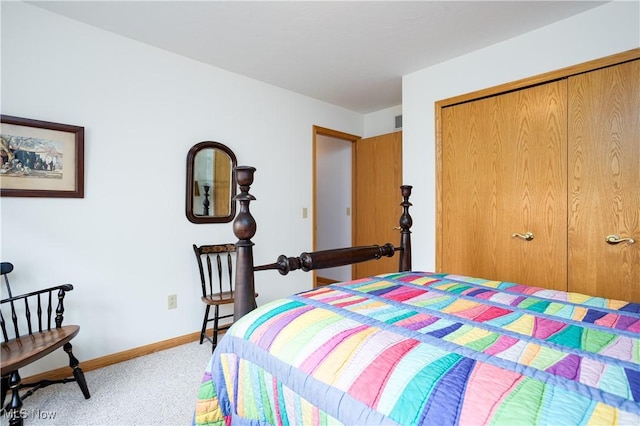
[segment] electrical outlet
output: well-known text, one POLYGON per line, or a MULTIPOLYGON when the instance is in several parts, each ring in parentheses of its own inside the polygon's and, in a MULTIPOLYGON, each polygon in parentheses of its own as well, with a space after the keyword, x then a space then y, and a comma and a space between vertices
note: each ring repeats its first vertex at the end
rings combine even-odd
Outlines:
POLYGON ((168 309, 173 309, 177 308, 177 295, 173 294, 168 296, 168 309))

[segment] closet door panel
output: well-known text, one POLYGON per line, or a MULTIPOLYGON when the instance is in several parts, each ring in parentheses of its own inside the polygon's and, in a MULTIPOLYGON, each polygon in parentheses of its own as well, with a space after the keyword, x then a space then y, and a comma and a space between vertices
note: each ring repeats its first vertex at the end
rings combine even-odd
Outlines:
POLYGON ((569 188, 570 209, 568 233, 569 243, 569 290, 611 298, 640 302, 640 60, 629 62, 575 76, 569 78, 569 188), (605 242, 605 238, 612 234, 635 239, 635 243, 624 242, 612 245, 605 242))
POLYGON ((444 272, 494 279, 498 273, 497 266, 500 255, 497 251, 496 233, 498 213, 497 187, 499 180, 499 153, 493 148, 502 144, 501 136, 495 133, 495 128, 492 124, 495 107, 495 99, 491 98, 450 107, 443 110, 442 119, 443 138, 442 155, 442 243, 441 263, 444 272))
POLYGON ((559 81, 449 107, 442 110, 442 270, 449 272, 557 289, 566 289, 566 81, 559 81), (535 239, 528 241, 511 235, 532 232, 535 239))
POLYGON ((505 166, 509 172, 504 175, 504 198, 505 202, 504 211, 509 213, 509 219, 504 228, 510 231, 503 236, 504 250, 510 263, 503 272, 504 279, 529 285, 561 290, 567 290, 567 259, 566 255, 567 239, 566 229, 567 205, 567 185, 566 181, 567 161, 567 112, 567 83, 565 79, 508 94, 515 99, 502 107, 514 125, 513 143, 508 146, 510 151, 505 166), (530 242, 511 235, 517 232, 522 235, 530 231, 534 237, 530 242))

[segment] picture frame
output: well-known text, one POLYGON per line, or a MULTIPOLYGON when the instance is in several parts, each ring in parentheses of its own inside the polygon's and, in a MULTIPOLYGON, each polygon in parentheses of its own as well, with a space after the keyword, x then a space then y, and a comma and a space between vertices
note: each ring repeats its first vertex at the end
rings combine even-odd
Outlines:
POLYGON ((1 140, 0 151, 0 197, 45 197, 84 198, 84 127, 17 117, 6 115, 0 115, 0 136, 1 140))

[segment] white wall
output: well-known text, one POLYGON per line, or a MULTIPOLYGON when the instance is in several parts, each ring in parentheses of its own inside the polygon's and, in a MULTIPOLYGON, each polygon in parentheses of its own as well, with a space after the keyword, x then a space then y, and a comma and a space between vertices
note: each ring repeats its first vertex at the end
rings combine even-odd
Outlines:
POLYGON ((390 133, 400 130, 395 128, 395 117, 402 114, 402 105, 387 108, 382 110, 367 114, 364 117, 364 121, 365 133, 362 137, 372 137, 390 133))
POLYGON ((438 65, 413 73, 403 77, 403 170, 405 183, 414 185, 411 212, 414 219, 413 234, 413 265, 415 270, 435 270, 435 136, 434 103, 440 100, 555 70, 635 48, 640 47, 640 2, 616 1, 593 9, 576 16, 509 40, 438 65))
MULTIPOLYGON (((66 322, 81 324, 80 334, 73 342, 79 360, 87 360, 198 331, 204 309, 201 301, 192 244, 236 241, 230 224, 191 224, 185 217, 186 152, 198 141, 213 140, 228 145, 236 154, 240 164, 257 167, 252 211, 258 222, 255 251, 256 264, 273 262, 279 253, 296 254, 311 248, 312 126, 317 125, 352 134, 364 134, 362 115, 153 48, 19 2, 2 2, 2 114, 76 125, 85 126, 85 199, 1 198, 1 259, 16 264, 11 283, 16 291, 69 282, 76 288, 68 297, 66 322), (167 311, 167 295, 178 295, 178 309, 167 311), (302 219, 302 207, 309 208, 309 219, 302 219)), ((260 303, 311 288, 311 274, 299 273, 283 278, 269 270, 256 280, 260 303), (278 277, 278 285, 262 285, 273 274, 278 277)), ((23 376, 68 364, 62 351, 54 363, 48 361, 23 371, 23 376)))

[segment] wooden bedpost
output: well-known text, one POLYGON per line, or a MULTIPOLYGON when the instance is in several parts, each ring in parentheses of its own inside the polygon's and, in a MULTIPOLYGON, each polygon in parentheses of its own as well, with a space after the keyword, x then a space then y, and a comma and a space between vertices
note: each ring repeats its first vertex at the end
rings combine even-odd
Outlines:
POLYGON ((401 244, 402 250, 399 257, 399 271, 403 272, 411 270, 412 266, 411 242, 410 229, 413 222, 409 212, 409 208, 412 204, 408 201, 412 190, 412 186, 408 185, 401 186, 401 192, 403 197, 403 201, 400 205, 404 208, 399 222, 401 230, 401 244))
POLYGON ((248 166, 236 166, 234 170, 237 182, 240 188, 240 193, 233 198, 240 203, 239 211, 233 223, 233 231, 238 240, 236 244, 236 284, 234 300, 234 321, 238 320, 256 307, 254 277, 253 253, 252 248, 254 244, 250 239, 255 235, 257 227, 256 222, 249 210, 249 203, 256 198, 249 193, 250 185, 253 183, 255 168, 248 166))

